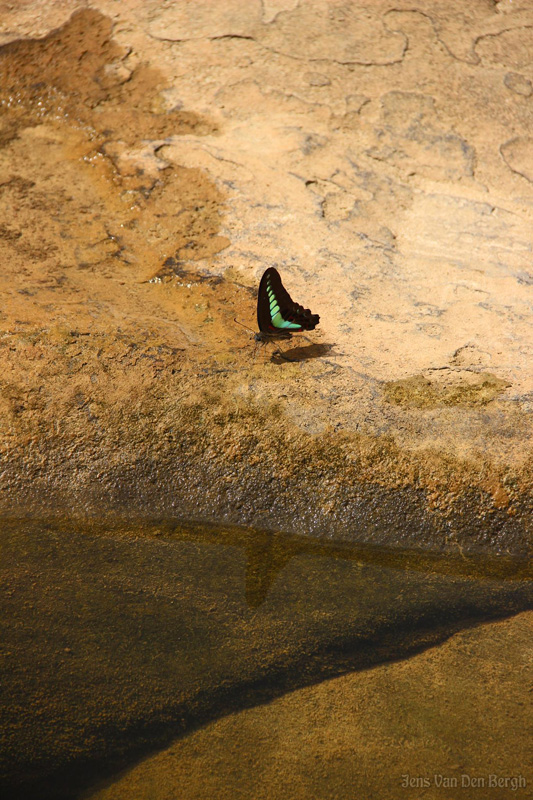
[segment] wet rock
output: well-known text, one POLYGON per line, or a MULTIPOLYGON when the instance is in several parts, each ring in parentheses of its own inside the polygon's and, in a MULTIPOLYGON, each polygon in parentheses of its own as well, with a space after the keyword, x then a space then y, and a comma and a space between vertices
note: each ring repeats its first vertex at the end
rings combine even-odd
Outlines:
MULTIPOLYGON (((0 694, 0 783, 5 796, 44 800, 72 797, 202 725, 325 679, 356 671, 343 680, 347 698, 353 697, 354 685, 372 683, 371 665, 398 678, 397 689, 412 708, 424 699, 412 686, 426 685, 428 668, 391 663, 426 650, 476 622, 504 617, 532 604, 523 564, 512 559, 477 560, 428 558, 371 549, 312 544, 305 538, 217 528, 174 526, 167 521, 137 522, 130 516, 117 524, 87 520, 79 526, 61 520, 2 524, 1 600, 3 679, 0 694), (474 581, 473 576, 487 574, 487 565, 492 577, 474 581), (414 670, 413 683, 401 675, 414 670)), ((462 663, 461 648, 477 633, 464 631, 447 669, 462 663)), ((496 676, 486 665, 488 686, 498 690, 501 708, 506 706, 496 676)), ((521 661, 515 656, 508 673, 517 680, 521 661)), ((440 658, 431 651, 417 658, 430 665, 440 658)), ((457 707, 454 716, 464 723, 457 707)), ((505 658, 497 647, 497 659, 505 658)))
POLYGON ((262 786, 270 798, 296 800, 336 797, 343 800, 373 792, 383 800, 396 800, 418 791, 430 791, 474 796, 481 791, 497 791, 499 797, 510 798, 527 789, 531 778, 527 737, 517 741, 516 731, 529 726, 528 712, 523 701, 523 671, 529 671, 526 654, 531 636, 531 615, 523 614, 514 619, 485 625, 458 634, 437 647, 403 661, 321 683, 260 706, 221 719, 147 759, 104 788, 90 795, 95 800, 114 800, 134 796, 140 800, 150 800, 157 785, 186 798, 209 796, 230 800, 239 790, 260 798, 262 786))

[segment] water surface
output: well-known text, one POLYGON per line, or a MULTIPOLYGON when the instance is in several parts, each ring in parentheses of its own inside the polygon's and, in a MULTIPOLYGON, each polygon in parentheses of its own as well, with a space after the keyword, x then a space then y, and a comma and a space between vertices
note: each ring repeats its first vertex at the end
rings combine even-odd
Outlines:
POLYGON ((156 521, 84 523, 58 520, 4 523, 1 536, 3 593, 2 778, 5 790, 22 797, 75 797, 150 753, 218 718, 329 678, 414 655, 481 621, 505 617, 532 606, 527 564, 515 560, 448 557, 315 542, 304 537, 156 521))

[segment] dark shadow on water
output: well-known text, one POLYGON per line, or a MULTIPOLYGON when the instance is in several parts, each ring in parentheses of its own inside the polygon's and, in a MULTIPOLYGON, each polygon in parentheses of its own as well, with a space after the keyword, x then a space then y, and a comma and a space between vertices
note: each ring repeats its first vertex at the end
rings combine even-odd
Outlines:
POLYGON ((518 559, 435 554, 313 540, 284 534, 162 521, 77 524, 65 521, 6 524, 1 533, 3 590, 0 605, 6 656, 0 700, 2 798, 73 798, 194 729, 229 713, 269 701, 289 691, 349 672, 409 657, 445 640, 453 633, 486 620, 502 618, 532 607, 531 566, 518 559))
POLYGON ((495 556, 484 553, 438 552, 422 549, 404 548, 364 543, 321 540, 282 532, 255 530, 234 526, 218 526, 190 523, 186 525, 174 523, 170 520, 163 520, 154 524, 158 534, 170 539, 201 541, 205 543, 220 544, 221 540, 232 546, 241 548, 246 553, 245 598, 250 608, 257 608, 266 600, 268 593, 280 571, 294 558, 305 556, 348 561, 396 570, 465 577, 475 579, 491 579, 501 581, 524 581, 533 579, 533 564, 528 558, 504 555, 495 556))
POLYGON ((322 357, 329 354, 334 355, 332 351, 335 346, 335 343, 330 344, 324 343, 313 344, 295 347, 284 350, 278 350, 272 354, 271 359, 272 363, 281 364, 288 362, 299 362, 322 357))

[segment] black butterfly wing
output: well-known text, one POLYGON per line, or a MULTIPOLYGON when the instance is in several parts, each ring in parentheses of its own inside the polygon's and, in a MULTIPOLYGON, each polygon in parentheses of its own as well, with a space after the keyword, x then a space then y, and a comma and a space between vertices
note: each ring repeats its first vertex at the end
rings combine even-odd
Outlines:
POLYGON ((313 330, 319 322, 319 315, 315 314, 292 300, 282 283, 281 278, 277 270, 272 267, 266 270, 261 279, 258 295, 257 318, 260 332, 273 334, 285 331, 289 333, 304 330, 313 330))

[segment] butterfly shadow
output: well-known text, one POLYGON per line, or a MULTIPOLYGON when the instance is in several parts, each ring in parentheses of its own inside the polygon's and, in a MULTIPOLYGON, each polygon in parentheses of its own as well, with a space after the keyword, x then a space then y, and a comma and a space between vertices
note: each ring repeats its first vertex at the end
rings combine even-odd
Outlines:
POLYGON ((308 345, 295 347, 282 351, 278 349, 272 355, 270 359, 272 363, 281 364, 288 362, 300 362, 322 357, 331 353, 336 343, 313 343, 308 345))

